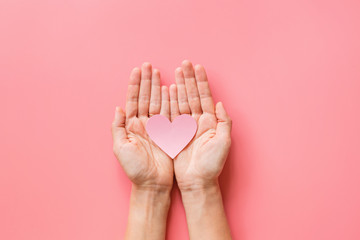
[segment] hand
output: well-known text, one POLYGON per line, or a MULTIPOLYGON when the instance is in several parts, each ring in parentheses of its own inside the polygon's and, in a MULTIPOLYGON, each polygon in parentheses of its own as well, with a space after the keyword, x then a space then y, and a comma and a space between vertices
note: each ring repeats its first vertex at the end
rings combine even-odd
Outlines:
POLYGON ((144 63, 141 68, 134 68, 131 72, 127 95, 125 112, 117 106, 115 114, 115 118, 112 125, 113 145, 113 151, 130 180, 138 187, 153 188, 162 188, 171 189, 173 184, 173 162, 148 136, 145 129, 146 123, 150 115, 161 114, 169 118, 170 109, 169 102, 169 95, 167 87, 160 87, 160 72, 156 69, 152 70, 152 66, 148 63, 144 63))
POLYGON ((175 72, 176 85, 170 85, 170 95, 171 117, 173 119, 180 114, 190 114, 194 117, 198 124, 198 129, 196 135, 186 148, 174 159, 174 169, 177 182, 180 190, 199 188, 216 185, 218 177, 222 170, 230 148, 231 142, 230 131, 231 133, 231 120, 227 114, 221 102, 217 103, 215 108, 211 94, 205 70, 201 65, 196 65, 194 69, 190 61, 184 60, 181 67, 177 68, 175 72))
POLYGON ((218 177, 221 172, 228 154, 231 142, 230 131, 231 133, 231 121, 224 108, 222 103, 217 103, 215 108, 209 87, 206 74, 204 68, 199 65, 195 66, 195 70, 189 61, 183 61, 181 68, 177 68, 175 72, 176 85, 170 85, 170 94, 171 118, 173 119, 180 114, 190 114, 194 117, 198 124, 198 129, 196 134, 193 139, 189 144, 174 160, 174 169, 177 182, 180 189, 188 226, 190 239, 205 239, 209 240, 216 239, 231 239, 231 234, 224 210, 220 188, 218 184, 218 177))

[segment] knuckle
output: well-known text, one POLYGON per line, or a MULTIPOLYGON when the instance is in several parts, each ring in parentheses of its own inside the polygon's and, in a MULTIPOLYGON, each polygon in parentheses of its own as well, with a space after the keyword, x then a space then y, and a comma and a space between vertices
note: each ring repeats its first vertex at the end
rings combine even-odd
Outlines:
POLYGON ((133 96, 128 96, 127 99, 128 102, 137 102, 138 98, 138 96, 135 96, 131 95, 133 96))
POLYGON ((149 103, 150 102, 149 97, 148 95, 140 95, 138 99, 140 99, 138 100, 144 103, 149 103))
POLYGON ((200 101, 200 96, 196 94, 189 96, 189 100, 194 101, 200 101))
POLYGON ((161 101, 161 99, 159 98, 151 98, 149 103, 151 104, 149 105, 159 106, 161 101))

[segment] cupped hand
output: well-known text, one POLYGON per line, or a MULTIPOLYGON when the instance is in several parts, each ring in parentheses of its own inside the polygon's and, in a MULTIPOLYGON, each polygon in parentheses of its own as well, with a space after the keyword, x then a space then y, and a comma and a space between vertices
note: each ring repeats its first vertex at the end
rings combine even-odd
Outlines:
POLYGON ((227 114, 221 102, 214 105, 205 70, 202 65, 196 65, 195 70, 190 61, 184 60, 181 67, 175 70, 176 85, 170 85, 170 96, 171 120, 180 114, 189 114, 193 116, 197 122, 198 126, 197 132, 193 139, 188 145, 174 160, 174 170, 177 182, 180 190, 199 188, 203 188, 210 185, 217 184, 217 180, 222 170, 228 154, 231 143, 231 119, 227 114))
POLYGON ((113 146, 113 151, 130 180, 138 186, 151 187, 161 187, 172 188, 174 174, 173 169, 173 162, 148 136, 145 129, 146 123, 149 117, 156 114, 161 114, 169 118, 170 111, 168 87, 160 87, 160 72, 156 69, 152 70, 151 63, 144 63, 141 68, 134 68, 131 72, 127 95, 125 113, 121 108, 117 107, 115 113, 115 118, 112 124, 113 146))

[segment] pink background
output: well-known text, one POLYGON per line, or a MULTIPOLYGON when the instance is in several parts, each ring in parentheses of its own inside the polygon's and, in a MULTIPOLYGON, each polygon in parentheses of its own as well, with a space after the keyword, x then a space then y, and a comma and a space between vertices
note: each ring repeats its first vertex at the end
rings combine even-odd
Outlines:
MULTIPOLYGON (((127 220, 130 184, 113 154, 110 127, 116 105, 124 105, 129 71, 144 61, 149 61, 162 72, 162 82, 167 85, 174 81, 173 72, 184 58, 205 65, 216 102, 222 100, 233 119, 233 146, 221 178, 225 206, 234 239, 249 240, 356 240, 360 239, 360 46, 360 2, 356 0, 305 0, 177 1, 74 0, 70 1, 22 0, 1 0, 0 5, 0 148, 0 239, 54 240, 63 239, 109 240, 122 238, 127 220)), ((169 239, 187 239, 187 229, 179 192, 175 188, 169 218, 167 235, 169 239)))

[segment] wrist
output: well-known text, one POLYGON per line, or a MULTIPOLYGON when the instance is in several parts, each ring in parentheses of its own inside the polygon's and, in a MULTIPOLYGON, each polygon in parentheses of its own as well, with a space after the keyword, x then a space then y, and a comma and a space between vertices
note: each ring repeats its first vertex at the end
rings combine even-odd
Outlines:
POLYGON ((194 180, 190 183, 178 182, 178 185, 181 193, 198 192, 203 192, 215 189, 220 189, 219 183, 217 178, 213 179, 203 180, 194 180))
POLYGON ((169 195, 172 189, 172 186, 155 184, 137 184, 133 183, 132 186, 132 191, 139 192, 146 192, 156 194, 166 194, 167 192, 169 195))
POLYGON ((125 239, 160 239, 159 235, 160 236, 164 235, 166 230, 166 221, 171 200, 170 195, 171 191, 168 187, 158 186, 144 186, 133 184, 131 192, 129 216, 128 225, 125 239))
POLYGON ((140 186, 133 184, 132 186, 130 202, 130 211, 135 218, 139 220, 140 218, 142 222, 148 223, 156 221, 162 221, 166 220, 168 211, 170 207, 171 198, 170 194, 171 192, 168 188, 164 188, 160 187, 156 188, 147 186, 140 186))
POLYGON ((183 203, 185 208, 199 207, 203 205, 205 202, 210 203, 208 202, 218 201, 218 200, 222 201, 222 199, 220 187, 217 179, 215 180, 204 183, 195 183, 184 186, 181 187, 180 190, 182 198, 183 203))
POLYGON ((184 207, 189 231, 190 239, 231 239, 231 236, 224 209, 220 187, 217 180, 216 181, 203 184, 190 185, 181 191, 182 200, 184 207))
POLYGON ((191 184, 182 185, 180 189, 182 199, 185 210, 194 209, 200 209, 206 206, 207 207, 213 203, 222 202, 222 196, 220 186, 217 178, 210 181, 204 181, 206 182, 200 181, 194 182, 191 184))
POLYGON ((133 184, 132 187, 132 193, 131 191, 132 198, 135 202, 139 202, 142 206, 147 207, 165 208, 165 209, 169 207, 170 205, 170 198, 171 190, 170 188, 166 186, 154 185, 148 186, 150 185, 143 186, 145 185, 139 185, 133 184))

